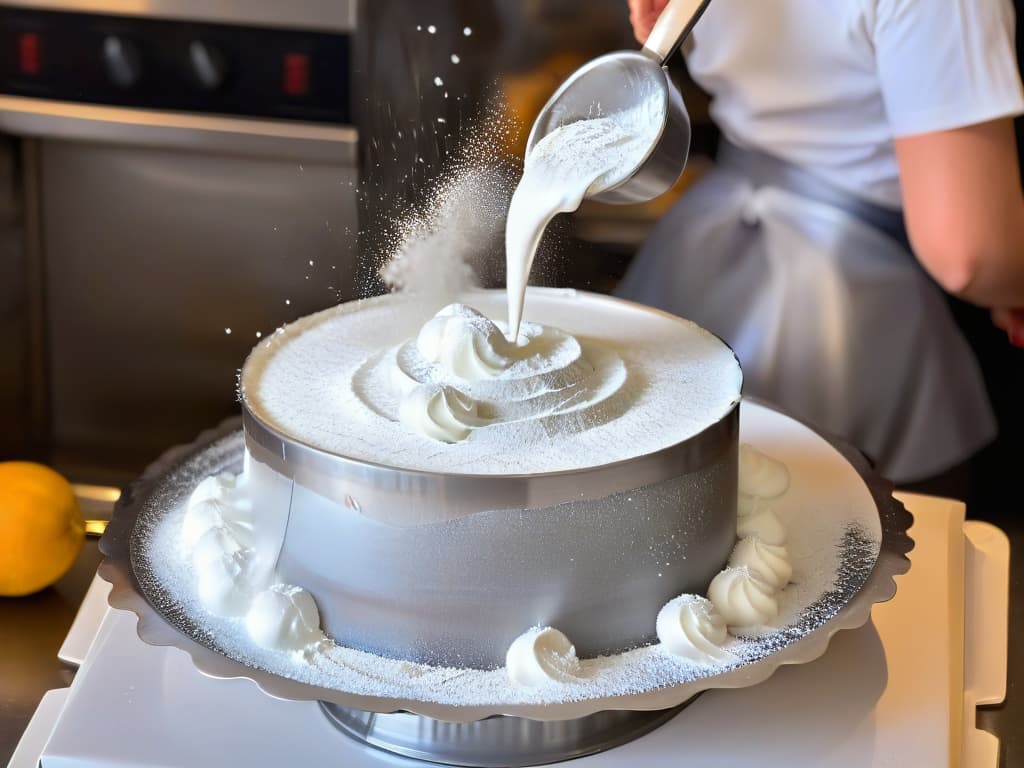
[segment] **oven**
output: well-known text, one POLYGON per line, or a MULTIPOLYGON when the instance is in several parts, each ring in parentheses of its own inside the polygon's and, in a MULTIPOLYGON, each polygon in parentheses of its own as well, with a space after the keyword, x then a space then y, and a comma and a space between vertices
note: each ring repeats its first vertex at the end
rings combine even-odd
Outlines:
POLYGON ((68 2, 21 2, 0 4, 0 181, 0 337, 4 352, 0 366, 0 454, 41 457, 80 479, 117 482, 135 473, 169 445, 182 442, 236 411, 236 373, 252 345, 287 321, 355 296, 359 135, 354 123, 352 63, 356 15, 355 0, 223 3, 182 0, 68 2))
MULTIPOLYGON (((38 458, 83 481, 118 484, 130 478, 169 445, 184 442, 236 411, 235 376, 252 344, 286 322, 344 300, 384 290, 376 272, 394 244, 395 220, 431 204, 430 190, 466 145, 489 141, 484 154, 511 186, 518 173, 527 127, 549 94, 574 66, 607 50, 634 46, 623 0, 198 0, 0 0, 0 458, 38 458)), ((552 235, 551 256, 537 272, 540 282, 601 288, 651 220, 645 210, 585 210, 552 235)), ((503 284, 503 241, 496 235, 476 253, 482 281, 491 286, 503 284)))

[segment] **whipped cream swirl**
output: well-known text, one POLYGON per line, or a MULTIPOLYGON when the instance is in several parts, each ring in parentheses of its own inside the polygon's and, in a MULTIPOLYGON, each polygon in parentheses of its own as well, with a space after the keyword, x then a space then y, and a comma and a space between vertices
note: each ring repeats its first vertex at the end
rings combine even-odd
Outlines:
POLYGON ((775 618, 779 609, 774 589, 746 567, 728 567, 712 579, 707 595, 730 628, 753 628, 762 625, 775 618))
POLYGON ((466 439, 473 428, 487 423, 479 415, 478 403, 451 386, 440 384, 425 384, 414 387, 400 403, 399 419, 403 425, 413 431, 436 440, 452 443, 466 439))
POLYGON ((781 546, 786 543, 787 537, 785 526, 772 508, 765 507, 744 515, 739 515, 737 519, 737 536, 742 539, 750 537, 756 537, 766 544, 774 546, 781 546))
POLYGON ((197 593, 200 601, 207 610, 222 616, 244 616, 254 593, 262 581, 256 562, 255 552, 252 548, 243 546, 224 529, 212 529, 200 539, 200 544, 194 551, 193 563, 198 576, 197 593))
POLYGON ((453 304, 444 308, 421 328, 416 340, 416 347, 423 359, 438 366, 446 375, 470 381, 496 377, 512 365, 515 345, 507 340, 497 325, 480 313, 462 304, 453 304))
POLYGON ((537 687, 553 683, 563 683, 570 682, 581 677, 581 666, 573 645, 563 633, 551 627, 535 627, 520 635, 510 646, 506 655, 506 668, 508 676, 514 684, 525 687, 537 687))
POLYGON ((197 575, 197 593, 201 603, 211 612, 225 616, 241 616, 245 614, 254 592, 261 589, 266 580, 258 567, 253 541, 251 505, 241 494, 237 478, 228 472, 203 480, 191 495, 186 507, 180 541, 189 552, 197 575))
POLYGON ((580 339, 555 328, 524 322, 516 343, 506 339, 503 327, 467 305, 453 304, 441 310, 422 327, 416 338, 372 357, 361 366, 353 379, 353 391, 370 409, 428 438, 449 443, 470 439, 476 429, 509 430, 522 437, 579 432, 603 424, 625 413, 634 397, 623 361, 615 351, 593 341, 580 339))
POLYGON ((726 622, 710 600, 696 595, 684 594, 670 601, 659 611, 656 621, 656 631, 663 648, 669 653, 701 663, 725 660, 732 655, 721 648, 728 638, 726 622))
POLYGON ((789 471, 785 464, 771 457, 748 444, 740 444, 739 449, 739 493, 744 496, 765 499, 777 498, 788 490, 790 482, 789 471))
POLYGON ((182 530, 182 543, 189 548, 194 547, 202 536, 210 529, 224 527, 229 528, 236 537, 251 539, 251 519, 245 502, 236 497, 237 484, 235 476, 229 473, 222 473, 218 475, 206 478, 198 485, 189 498, 182 530))
POLYGON ((311 595, 301 588, 273 582, 272 568, 260 562, 255 548, 252 505, 244 475, 222 474, 205 479, 198 485, 187 503, 181 531, 181 542, 189 554, 196 576, 197 596, 205 609, 218 616, 244 618, 247 631, 258 645, 273 650, 296 651, 324 639, 318 610, 311 595))
POLYGON ((748 444, 739 444, 737 513, 738 517, 738 536, 743 537, 756 536, 766 543, 775 546, 784 544, 786 538, 784 528, 768 502, 782 495, 788 490, 790 481, 789 471, 785 464, 771 457, 748 444))
POLYGON ((325 635, 321 628, 319 612, 311 594, 300 587, 282 584, 274 584, 269 588, 255 595, 246 615, 245 624, 250 637, 260 646, 271 650, 300 651, 311 645, 325 639, 325 635))
POLYGON ((728 562, 730 567, 746 567, 756 576, 775 589, 782 589, 790 582, 793 571, 788 552, 785 546, 769 544, 754 536, 741 539, 734 549, 728 562))

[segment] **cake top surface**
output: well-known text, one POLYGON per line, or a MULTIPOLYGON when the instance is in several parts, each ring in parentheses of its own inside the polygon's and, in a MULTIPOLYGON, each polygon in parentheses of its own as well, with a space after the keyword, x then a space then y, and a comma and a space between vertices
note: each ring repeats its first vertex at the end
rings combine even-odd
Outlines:
POLYGON ((743 374, 731 350, 714 335, 687 321, 620 300, 568 290, 530 288, 527 319, 516 342, 506 340, 500 318, 506 311, 504 291, 467 292, 458 303, 441 310, 402 293, 344 304, 298 320, 257 345, 246 364, 241 379, 243 399, 256 417, 292 439, 339 456, 408 470, 477 475, 520 475, 592 468, 656 452, 692 437, 727 415, 739 399, 743 374))

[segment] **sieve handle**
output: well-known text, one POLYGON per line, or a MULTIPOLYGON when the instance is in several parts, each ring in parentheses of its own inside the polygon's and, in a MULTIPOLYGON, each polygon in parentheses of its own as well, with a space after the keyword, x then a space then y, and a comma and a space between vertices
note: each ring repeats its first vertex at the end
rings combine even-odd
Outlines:
POLYGON ((658 19, 642 51, 658 61, 662 66, 673 55, 701 17, 711 0, 670 0, 658 19))

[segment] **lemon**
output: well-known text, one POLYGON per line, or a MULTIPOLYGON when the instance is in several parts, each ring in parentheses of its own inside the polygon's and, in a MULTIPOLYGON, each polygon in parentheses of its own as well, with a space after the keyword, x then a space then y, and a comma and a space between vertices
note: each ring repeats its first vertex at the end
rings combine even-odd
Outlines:
POLYGON ((30 462, 0 462, 0 596, 22 596, 38 591, 54 583, 69 570, 80 552, 84 538, 84 521, 77 501, 67 480, 50 468, 30 462))

